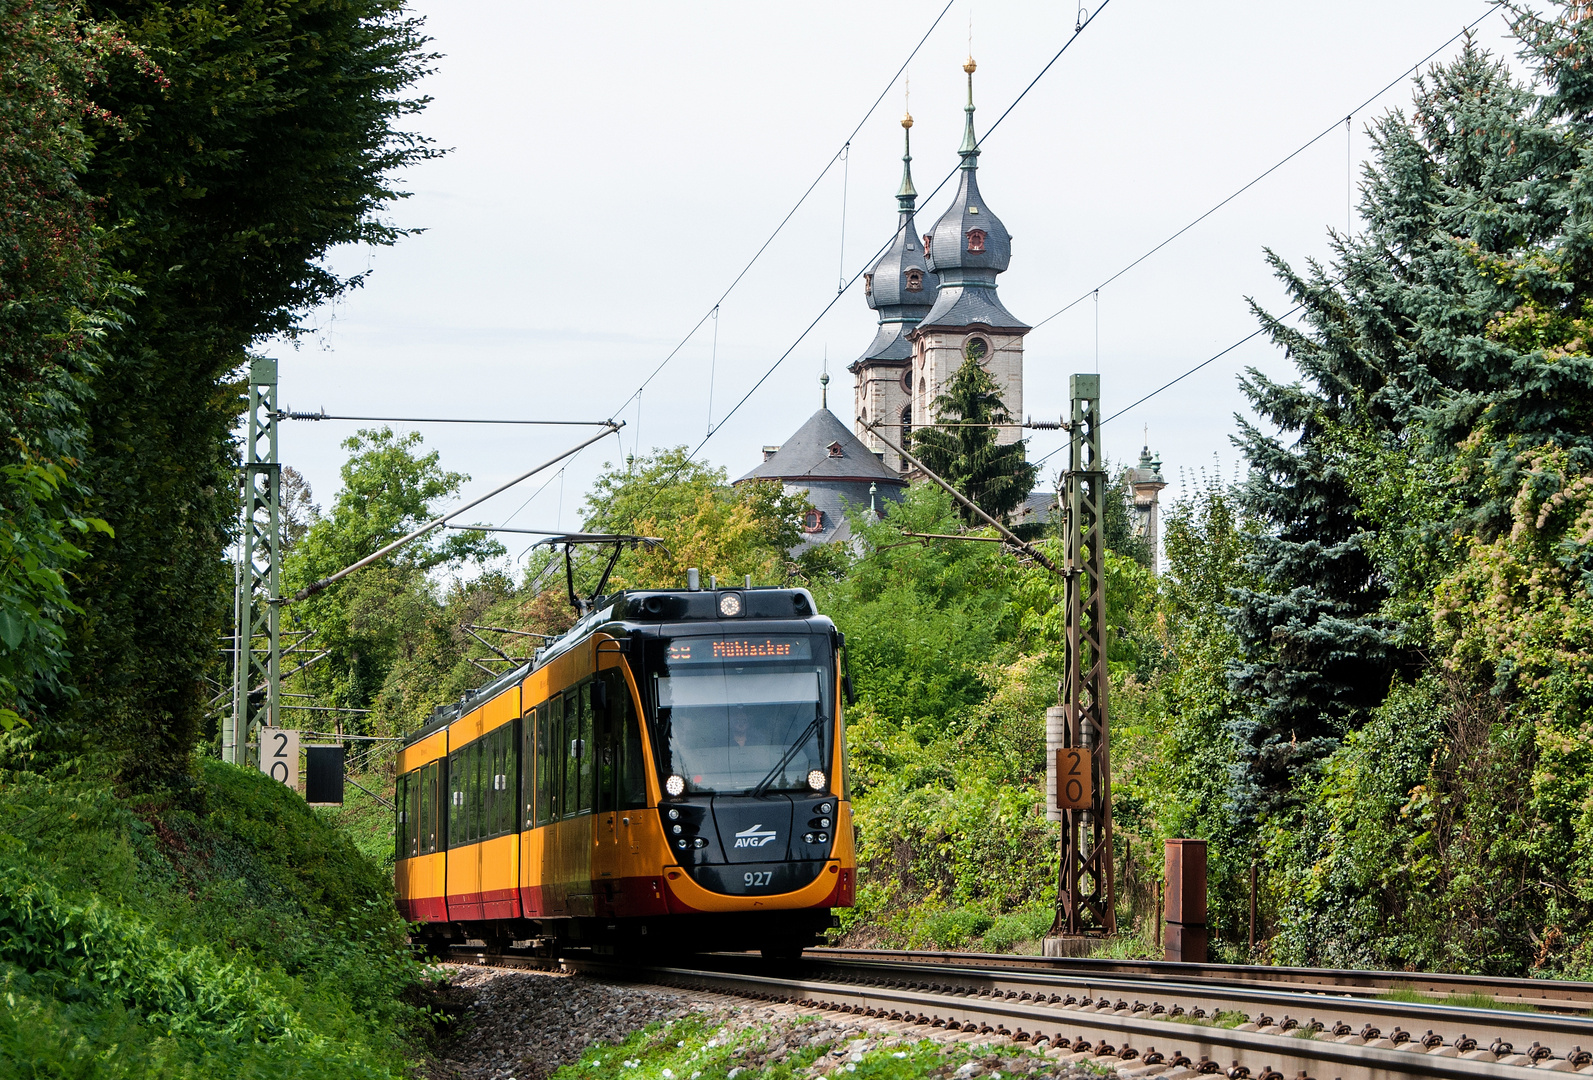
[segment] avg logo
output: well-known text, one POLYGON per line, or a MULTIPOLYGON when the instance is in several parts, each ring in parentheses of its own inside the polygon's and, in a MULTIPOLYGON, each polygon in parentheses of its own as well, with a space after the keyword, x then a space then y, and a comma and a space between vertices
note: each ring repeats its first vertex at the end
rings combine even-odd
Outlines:
POLYGON ((736 838, 733 847, 738 848, 761 848, 776 839, 778 833, 773 830, 764 830, 760 822, 735 834, 736 838))

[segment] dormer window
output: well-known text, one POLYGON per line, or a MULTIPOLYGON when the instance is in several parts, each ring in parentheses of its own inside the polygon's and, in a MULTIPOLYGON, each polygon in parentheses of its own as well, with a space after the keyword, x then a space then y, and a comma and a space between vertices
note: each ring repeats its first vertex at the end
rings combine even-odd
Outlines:
POLYGON ((969 253, 983 253, 985 250, 985 243, 987 235, 985 231, 978 229, 968 231, 967 235, 968 245, 967 249, 969 253))
POLYGON ((916 292, 922 290, 923 275, 921 271, 914 269, 906 272, 906 290, 916 292))
POLYGON ((925 253, 927 254, 931 251, 932 234, 924 234, 922 238, 925 253))
POLYGON ((816 509, 809 509, 804 518, 803 528, 806 533, 817 533, 823 530, 823 513, 816 509))
POLYGON ((828 456, 832 458, 839 458, 843 456, 843 447, 837 440, 827 446, 828 456))
POLYGON ((872 296, 872 289, 873 273, 867 273, 864 275, 865 291, 865 296, 870 297, 872 296))

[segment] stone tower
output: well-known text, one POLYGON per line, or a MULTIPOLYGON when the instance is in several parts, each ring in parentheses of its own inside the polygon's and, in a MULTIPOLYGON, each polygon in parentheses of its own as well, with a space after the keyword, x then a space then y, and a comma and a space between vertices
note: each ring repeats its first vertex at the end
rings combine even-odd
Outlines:
POLYGON ((850 367, 856 379, 854 416, 858 438, 892 470, 901 471, 902 463, 866 425, 879 420, 894 443, 910 433, 913 420, 913 347, 908 335, 934 304, 938 279, 928 267, 915 226, 916 191, 911 178, 910 130, 914 121, 909 113, 901 120, 904 131, 903 179, 897 195, 899 222, 895 239, 864 279, 867 304, 878 312, 878 329, 874 341, 850 367))
MULTIPOLYGON (((925 261, 938 280, 934 305, 911 327, 913 393, 911 406, 913 416, 933 418, 933 403, 970 350, 993 376, 1011 419, 1020 422, 1023 416, 1023 340, 1030 328, 1006 311, 997 294, 996 276, 1007 269, 1011 258, 1011 235, 982 199, 977 182, 979 148, 975 134, 972 77, 976 66, 971 56, 964 66, 968 81, 965 132, 961 148, 960 183, 953 203, 924 237, 925 261)), ((1017 441, 1022 433, 1016 428, 1005 428, 998 433, 1001 444, 1017 441)))

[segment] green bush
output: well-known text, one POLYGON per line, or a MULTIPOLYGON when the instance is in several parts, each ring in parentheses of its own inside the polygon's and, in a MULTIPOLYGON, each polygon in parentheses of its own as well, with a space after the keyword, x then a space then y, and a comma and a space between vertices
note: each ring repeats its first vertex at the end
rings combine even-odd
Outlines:
POLYGON ((990 929, 994 921, 989 915, 976 909, 961 908, 929 914, 920 923, 923 934, 940 949, 953 949, 965 946, 973 939, 990 929))
POLYGON ((984 933, 982 943, 985 950, 993 952, 1006 952, 1021 942, 1043 939, 1053 923, 1055 912, 1049 908, 1036 908, 1028 910, 1013 912, 996 919, 984 933))
POLYGON ((290 792, 259 774, 214 762, 203 762, 192 790, 130 805, 85 780, 11 774, 0 778, 0 999, 0 1075, 26 1077, 109 1076, 135 1078, 177 1076, 394 1077, 407 1074, 405 1038, 427 1019, 410 1000, 427 973, 410 957, 387 879, 341 834, 290 792))

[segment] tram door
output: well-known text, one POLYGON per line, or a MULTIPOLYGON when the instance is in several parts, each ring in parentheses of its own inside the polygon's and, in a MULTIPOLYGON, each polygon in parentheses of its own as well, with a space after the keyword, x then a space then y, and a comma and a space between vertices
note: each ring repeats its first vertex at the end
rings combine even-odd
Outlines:
POLYGON ((641 751, 640 731, 628 684, 618 668, 599 672, 595 702, 594 736, 599 748, 596 767, 598 832, 594 837, 593 858, 594 899, 599 914, 622 915, 631 913, 635 897, 626 897, 630 879, 646 876, 641 864, 642 815, 646 800, 641 751))

